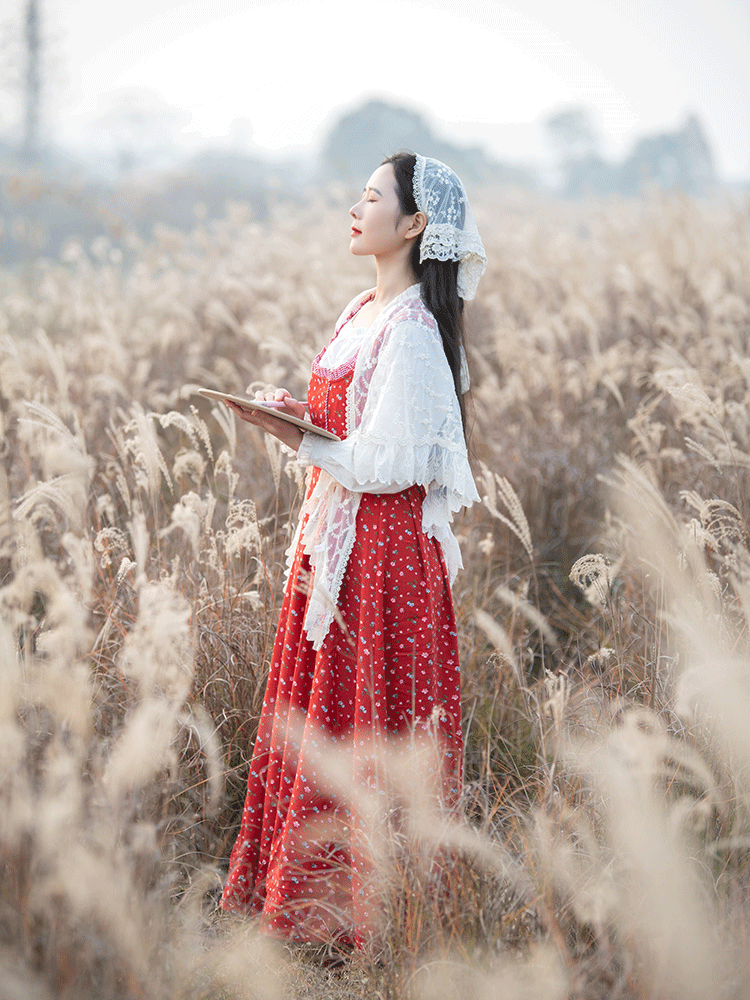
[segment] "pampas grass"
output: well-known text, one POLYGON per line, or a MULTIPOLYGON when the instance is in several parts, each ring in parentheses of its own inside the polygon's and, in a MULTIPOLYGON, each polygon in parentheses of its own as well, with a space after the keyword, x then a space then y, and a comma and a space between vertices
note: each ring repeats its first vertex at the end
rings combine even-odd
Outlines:
POLYGON ((259 934, 253 923, 220 915, 215 906, 239 819, 283 582, 283 559, 305 484, 287 451, 194 394, 198 384, 246 390, 281 383, 303 398, 310 365, 345 301, 373 280, 367 265, 347 255, 342 225, 348 203, 329 191, 290 218, 281 205, 262 226, 239 209, 188 234, 159 230, 149 242, 69 244, 60 261, 37 261, 33 294, 13 272, 1 274, 0 339, 0 797, 0 977, 7 997, 363 997, 446 998, 470 991, 481 997, 733 998, 748 993, 750 578, 747 499, 750 494, 750 245, 747 207, 656 195, 631 203, 564 205, 507 196, 477 204, 490 263, 468 315, 472 447, 483 503, 456 523, 466 566, 455 587, 462 666, 466 777, 462 800, 448 815, 417 794, 408 755, 382 764, 399 806, 373 843, 380 922, 377 946, 330 970, 326 949, 290 949, 259 934))

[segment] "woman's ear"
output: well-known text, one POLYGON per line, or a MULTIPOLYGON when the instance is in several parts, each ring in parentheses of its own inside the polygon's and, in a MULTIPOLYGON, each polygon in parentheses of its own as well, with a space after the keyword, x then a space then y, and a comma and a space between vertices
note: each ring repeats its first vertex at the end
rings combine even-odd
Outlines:
POLYGON ((412 220, 405 234, 405 238, 408 239, 416 238, 425 228, 427 224, 427 217, 423 212, 419 211, 412 216, 412 220))

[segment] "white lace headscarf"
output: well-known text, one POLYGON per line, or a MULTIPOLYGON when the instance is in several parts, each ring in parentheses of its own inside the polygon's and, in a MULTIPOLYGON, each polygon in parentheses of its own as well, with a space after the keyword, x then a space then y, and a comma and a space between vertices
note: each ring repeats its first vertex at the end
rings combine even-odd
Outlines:
POLYGON ((465 300, 473 300, 480 277, 484 273, 487 258, 463 184, 451 168, 436 159, 416 155, 413 182, 414 197, 418 209, 427 216, 427 224, 423 234, 420 251, 420 262, 428 258, 459 261, 458 276, 458 294, 465 300))

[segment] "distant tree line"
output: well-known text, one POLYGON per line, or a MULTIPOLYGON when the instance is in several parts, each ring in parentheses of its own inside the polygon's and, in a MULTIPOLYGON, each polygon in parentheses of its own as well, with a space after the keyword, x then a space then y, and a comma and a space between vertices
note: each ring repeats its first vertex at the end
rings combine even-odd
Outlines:
MULTIPOLYGON (((117 243, 126 232, 148 237, 156 223, 191 230, 199 218, 223 218, 230 202, 247 204, 255 218, 263 219, 274 202, 298 199, 310 187, 323 189, 332 182, 357 188, 383 155, 406 147, 448 161, 473 189, 511 185, 531 190, 545 188, 536 170, 503 163, 478 146, 463 147, 438 136, 422 114, 388 102, 372 100, 341 116, 329 131, 317 157, 269 163, 235 149, 207 151, 171 166, 146 170, 142 156, 121 151, 119 179, 96 178, 83 165, 50 148, 39 150, 34 138, 39 119, 38 109, 28 111, 21 157, 18 147, 0 143, 0 257, 6 265, 44 255, 57 255, 70 237, 86 242, 105 232, 117 243), (35 149, 36 172, 28 174, 28 151, 35 149)), ((648 184, 702 196, 717 184, 709 144, 697 119, 691 116, 679 131, 643 138, 620 164, 609 163, 599 154, 600 140, 585 108, 570 108, 552 115, 545 124, 560 167, 557 193, 569 198, 593 196, 637 196, 648 184)), ((149 138, 149 116, 144 110, 138 125, 146 137, 144 151, 157 148, 149 138)), ((156 108, 153 131, 163 138, 165 115, 156 108)), ((134 142, 140 133, 132 127, 116 133, 134 142)))
MULTIPOLYGON (((679 189, 698 196, 709 193, 717 184, 709 143, 697 118, 691 115, 679 130, 643 138, 621 164, 611 164, 599 152, 601 141, 586 109, 575 107, 556 113, 546 121, 547 132, 557 154, 561 177, 558 193, 570 198, 617 195, 635 197, 647 186, 657 186, 666 190, 679 189)), ((383 155, 383 151, 408 148, 448 161, 462 177, 476 185, 493 184, 538 188, 542 185, 536 170, 499 162, 479 147, 466 148, 437 137, 420 113, 379 101, 371 101, 342 117, 329 133, 323 148, 321 168, 324 173, 350 180, 361 179, 383 155)))
POLYGON ((322 178, 331 177, 360 184, 384 156, 402 149, 407 149, 448 162, 465 181, 474 185, 514 185, 533 189, 540 184, 533 169, 510 165, 491 158, 480 146, 464 147, 437 136, 424 117, 418 112, 380 100, 371 100, 354 110, 343 115, 330 131, 323 146, 318 172, 322 178))
POLYGON ((699 197, 708 193, 718 185, 710 146, 697 117, 692 114, 678 131, 649 136, 639 141, 622 163, 613 164, 603 159, 599 152, 600 140, 585 108, 571 108, 551 116, 546 123, 551 140, 557 151, 562 177, 560 193, 569 198, 578 198, 591 195, 601 196, 618 195, 629 197, 638 196, 646 186, 655 186, 667 190, 679 189, 699 197))

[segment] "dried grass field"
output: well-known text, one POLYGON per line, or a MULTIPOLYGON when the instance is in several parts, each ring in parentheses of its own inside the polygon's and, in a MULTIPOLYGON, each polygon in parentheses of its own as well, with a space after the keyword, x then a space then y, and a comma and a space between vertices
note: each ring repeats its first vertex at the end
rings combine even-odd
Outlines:
POLYGON ((383 917, 380 950, 332 965, 318 949, 286 949, 216 910, 221 875, 236 831, 283 579, 283 558, 303 486, 295 461, 256 431, 193 393, 198 384, 245 391, 271 382, 304 394, 310 364, 346 301, 373 281, 369 263, 347 255, 347 203, 333 192, 301 209, 282 205, 261 225, 235 206, 221 223, 202 222, 189 236, 158 229, 150 242, 68 244, 60 261, 37 261, 23 273, 0 272, 0 872, 0 998, 132 998, 192 1000, 355 997, 700 1000, 750 996, 750 211, 745 207, 655 195, 635 203, 568 206, 505 195, 476 206, 490 264, 468 315, 473 463, 484 500, 457 523, 466 567, 454 586, 462 657, 466 792, 458 814, 436 817, 394 766, 400 821, 380 838, 377 862, 383 917))

